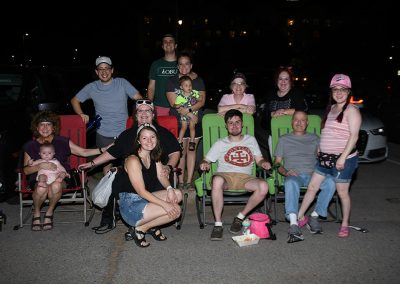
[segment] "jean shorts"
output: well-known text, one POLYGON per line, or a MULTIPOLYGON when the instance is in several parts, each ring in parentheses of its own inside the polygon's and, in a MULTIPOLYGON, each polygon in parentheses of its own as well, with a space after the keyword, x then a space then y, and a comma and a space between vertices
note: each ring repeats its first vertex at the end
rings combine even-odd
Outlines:
POLYGON ((340 171, 337 170, 336 167, 330 169, 322 167, 318 162, 317 164, 314 171, 319 174, 323 176, 331 175, 334 179, 335 183, 350 183, 352 179, 352 175, 353 175, 358 166, 358 155, 355 155, 354 157, 346 159, 344 167, 344 169, 340 171))
POLYGON ((120 192, 119 195, 119 205, 120 213, 124 221, 131 226, 136 226, 137 222, 143 219, 144 210, 148 203, 149 202, 138 195, 132 192, 120 192))

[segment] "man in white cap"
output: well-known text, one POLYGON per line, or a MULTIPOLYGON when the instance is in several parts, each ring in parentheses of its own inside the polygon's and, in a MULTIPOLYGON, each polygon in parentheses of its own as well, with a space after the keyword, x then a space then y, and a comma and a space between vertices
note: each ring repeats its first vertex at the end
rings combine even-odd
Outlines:
MULTIPOLYGON (((81 107, 81 103, 89 99, 93 100, 96 114, 101 117, 101 122, 100 126, 97 130, 96 137, 96 141, 97 147, 104 147, 114 142, 121 132, 125 130, 128 116, 127 103, 128 98, 136 100, 142 99, 142 96, 136 88, 124 78, 112 77, 114 69, 110 58, 103 56, 97 58, 95 62, 96 66, 95 71, 99 79, 88 84, 75 95, 71 100, 72 107, 77 114, 80 115, 85 123, 89 123, 89 116, 85 114, 81 107)), ((111 165, 103 167, 103 173, 107 172, 111 165)))

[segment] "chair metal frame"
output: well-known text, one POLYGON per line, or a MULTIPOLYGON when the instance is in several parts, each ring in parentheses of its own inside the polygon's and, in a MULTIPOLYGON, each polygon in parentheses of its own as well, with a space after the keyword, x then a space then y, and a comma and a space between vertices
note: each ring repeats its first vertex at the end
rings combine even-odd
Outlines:
MULTIPOLYGON (((274 157, 274 153, 280 136, 293 132, 292 123, 292 115, 285 115, 278 117, 272 118, 271 123, 271 130, 272 142, 271 157, 274 157)), ((273 174, 275 182, 275 187, 269 187, 269 193, 270 197, 268 205, 270 211, 273 203, 274 211, 274 221, 278 223, 277 210, 277 202, 285 200, 284 187, 284 176, 278 173, 278 165, 274 165, 273 170, 273 174)), ((316 115, 308 115, 308 126, 306 130, 308 133, 312 133, 320 136, 321 128, 321 120, 320 116, 316 115)), ((328 208, 328 212, 334 219, 334 221, 339 221, 339 209, 340 205, 336 191, 331 202, 335 202, 335 214, 328 208)), ((299 201, 301 201, 308 187, 300 187, 300 197, 299 201)))
MULTIPOLYGON (((56 223, 68 223, 81 222, 88 227, 95 213, 95 209, 91 200, 88 186, 87 185, 87 177, 85 171, 80 171, 80 186, 75 188, 67 188, 62 190, 62 196, 57 205, 55 212, 83 212, 83 219, 76 221, 59 221, 56 223), (84 209, 70 209, 58 208, 61 204, 82 205, 84 209)), ((15 230, 21 228, 25 225, 30 225, 32 224, 27 222, 32 214, 34 206, 32 196, 33 190, 29 186, 27 180, 27 176, 19 169, 17 185, 18 183, 17 191, 19 194, 19 224, 14 227, 15 230), (30 210, 24 216, 23 211, 26 206, 30 206, 30 210)), ((86 126, 79 115, 60 115, 60 135, 62 136, 69 137, 71 141, 82 148, 86 148, 86 126)), ((86 162, 86 158, 73 155, 70 155, 69 162, 72 169, 77 169, 79 164, 86 162)), ((44 202, 43 207, 48 205, 48 199, 44 202)))
MULTIPOLYGON (((206 206, 212 205, 211 194, 211 182, 213 173, 217 170, 218 163, 211 163, 209 172, 203 172, 202 174, 195 182, 196 191, 195 200, 197 216, 201 230, 206 225, 211 223, 206 223, 206 206)), ((203 155, 206 156, 206 155, 213 144, 219 139, 228 136, 228 133, 225 124, 224 118, 218 114, 207 114, 203 116, 202 124, 203 134, 203 155)), ((242 190, 224 190, 224 204, 245 204, 252 193, 244 189, 242 190)), ((247 114, 243 114, 243 126, 242 133, 254 136, 254 119, 252 115, 247 114)), ((257 170, 255 162, 254 161, 252 172, 253 176, 258 176, 266 179, 266 171, 262 171, 261 175, 257 170)), ((264 212, 267 212, 267 197, 263 203, 264 212)))

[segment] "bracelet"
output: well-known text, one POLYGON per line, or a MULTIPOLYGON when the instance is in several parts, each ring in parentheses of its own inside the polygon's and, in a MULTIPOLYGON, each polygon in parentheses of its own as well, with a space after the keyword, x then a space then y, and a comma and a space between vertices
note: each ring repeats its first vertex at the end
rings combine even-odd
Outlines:
POLYGON ((173 189, 173 188, 170 184, 167 188, 167 192, 169 189, 173 189))
POLYGON ((103 152, 101 147, 100 146, 98 149, 101 155, 103 152))
POLYGON ((81 115, 85 113, 83 113, 78 113, 78 115, 81 115))
POLYGON ((93 159, 91 162, 91 167, 95 167, 96 165, 93 159))

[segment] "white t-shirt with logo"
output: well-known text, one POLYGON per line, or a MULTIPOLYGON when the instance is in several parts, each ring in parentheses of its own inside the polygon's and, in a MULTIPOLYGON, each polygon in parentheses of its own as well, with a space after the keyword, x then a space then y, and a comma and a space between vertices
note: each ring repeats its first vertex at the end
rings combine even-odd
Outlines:
POLYGON ((234 142, 230 141, 228 137, 222 138, 216 141, 212 146, 206 156, 206 159, 212 162, 218 162, 217 172, 231 172, 247 174, 251 175, 252 173, 253 162, 255 161, 255 157, 261 157, 262 155, 258 144, 256 140, 253 136, 248 135, 244 135, 242 141, 234 142))

